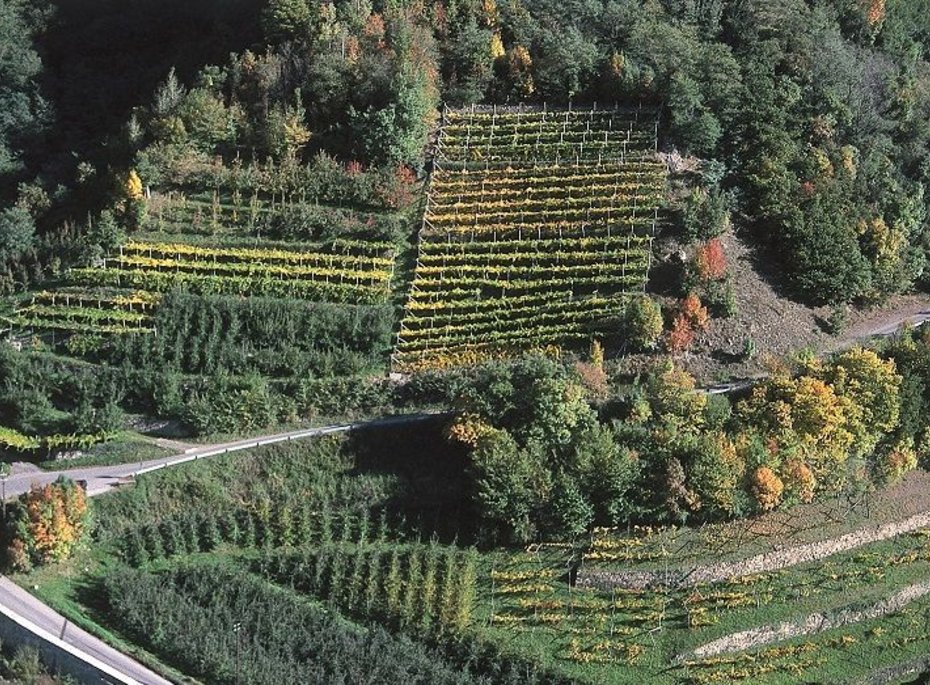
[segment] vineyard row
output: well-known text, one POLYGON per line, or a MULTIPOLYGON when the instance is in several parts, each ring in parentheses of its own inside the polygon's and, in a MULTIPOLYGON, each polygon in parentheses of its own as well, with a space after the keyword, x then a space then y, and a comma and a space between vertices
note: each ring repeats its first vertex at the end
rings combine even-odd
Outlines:
POLYGON ((71 277, 74 282, 91 286, 101 285, 128 288, 137 288, 157 292, 167 292, 180 287, 201 295, 245 295, 370 304, 384 302, 390 293, 387 281, 375 284, 318 280, 281 279, 266 271, 256 275, 219 275, 201 272, 163 271, 143 269, 91 268, 71 269, 71 277))
POLYGON ((219 262, 242 261, 268 263, 307 264, 336 264, 357 266, 361 268, 390 267, 393 262, 392 256, 393 246, 385 243, 372 243, 337 241, 333 246, 333 251, 289 251, 285 250, 219 247, 206 247, 181 243, 162 243, 132 242, 120 247, 120 254, 137 254, 151 256, 172 257, 176 259, 196 257, 219 262))
POLYGON ((118 269, 146 269, 151 270, 190 273, 207 273, 218 276, 235 275, 243 274, 252 277, 268 277, 315 281, 363 284, 374 285, 388 282, 392 274, 387 271, 368 271, 287 264, 237 262, 213 262, 209 261, 164 259, 152 258, 136 255, 125 255, 105 260, 108 266, 114 266, 118 269))
POLYGON ((489 300, 476 300, 474 309, 468 304, 463 304, 459 307, 451 307, 449 303, 437 303, 436 308, 429 308, 425 305, 409 311, 403 322, 402 332, 463 323, 510 322, 557 313, 571 316, 575 311, 593 316, 620 311, 625 303, 625 296, 602 297, 588 296, 569 299, 547 301, 542 298, 528 298, 529 304, 513 306, 511 303, 518 298, 508 298, 502 301, 497 301, 496 305, 484 308, 478 306, 493 301, 489 300))

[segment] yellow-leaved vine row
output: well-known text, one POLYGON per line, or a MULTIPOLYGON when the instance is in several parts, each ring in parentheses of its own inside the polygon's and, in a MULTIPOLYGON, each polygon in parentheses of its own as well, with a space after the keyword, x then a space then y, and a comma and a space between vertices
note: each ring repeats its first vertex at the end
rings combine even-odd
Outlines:
POLYGON ((579 110, 568 112, 522 109, 518 112, 446 111, 438 136, 438 150, 420 237, 418 260, 393 359, 394 370, 407 371, 466 363, 528 349, 578 344, 590 340, 599 322, 609 322, 622 314, 629 294, 643 291, 651 263, 651 246, 657 214, 665 199, 665 166, 654 157, 655 122, 653 117, 619 110, 579 110), (600 154, 600 164, 565 164, 565 158, 585 159, 600 154), (482 169, 468 162, 478 158, 491 161, 482 169))

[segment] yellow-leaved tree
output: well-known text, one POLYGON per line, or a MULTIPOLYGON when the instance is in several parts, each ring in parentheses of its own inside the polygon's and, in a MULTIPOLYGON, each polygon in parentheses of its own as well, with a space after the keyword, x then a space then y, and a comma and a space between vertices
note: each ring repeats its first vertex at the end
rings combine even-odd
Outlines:
POLYGON ((130 170, 127 176, 125 187, 126 197, 130 200, 140 200, 143 196, 143 186, 141 178, 135 170, 130 170))
POLYGON ((670 364, 650 378, 648 396, 652 415, 656 421, 665 424, 671 424, 685 432, 698 432, 704 422, 704 411, 707 404, 707 395, 696 390, 696 381, 688 372, 670 364))
POLYGON ((836 395, 847 400, 848 429, 853 436, 853 452, 860 456, 871 455, 881 439, 897 427, 900 415, 900 390, 902 378, 897 372, 894 360, 882 360, 874 351, 862 348, 853 348, 841 354, 825 369, 824 377, 832 386, 836 395))
POLYGON ((53 483, 42 486, 36 485, 20 497, 18 510, 14 515, 13 534, 8 555, 9 562, 19 570, 26 570, 34 563, 43 564, 68 558, 82 541, 88 529, 88 507, 84 489, 72 481, 62 477, 53 483))
POLYGON ((840 473, 838 466, 844 463, 849 456, 857 435, 849 428, 856 411, 855 405, 849 397, 837 394, 832 385, 812 375, 804 375, 794 379, 782 371, 755 387, 748 398, 739 404, 738 413, 746 426, 762 435, 774 448, 773 453, 795 453, 812 471, 818 481, 831 481, 840 473))

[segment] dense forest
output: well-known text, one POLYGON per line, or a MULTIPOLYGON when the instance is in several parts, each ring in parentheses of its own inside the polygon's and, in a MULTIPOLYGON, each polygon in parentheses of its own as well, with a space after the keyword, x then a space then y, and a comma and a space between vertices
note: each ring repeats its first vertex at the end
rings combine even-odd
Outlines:
POLYGON ((366 165, 405 163, 420 168, 429 125, 437 104, 612 102, 655 105, 662 110, 663 147, 703 157, 702 173, 714 193, 723 193, 758 243, 770 249, 788 289, 798 298, 835 301, 878 298, 921 285, 926 259, 926 169, 928 90, 926 6, 921 2, 583 2, 340 3, 316 5, 298 0, 267 3, 142 3, 130 14, 115 3, 4 3, 0 152, 5 200, 2 229, 7 288, 51 277, 88 242, 87 214, 118 195, 113 179, 135 162, 146 185, 217 153, 251 159, 310 158, 319 151, 366 165))

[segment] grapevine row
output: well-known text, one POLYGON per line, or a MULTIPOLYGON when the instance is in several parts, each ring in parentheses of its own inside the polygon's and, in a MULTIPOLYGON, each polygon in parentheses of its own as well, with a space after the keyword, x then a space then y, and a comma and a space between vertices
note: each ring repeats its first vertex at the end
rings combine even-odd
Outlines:
POLYGON ((164 259, 125 255, 106 260, 107 265, 120 269, 147 269, 161 272, 166 271, 189 273, 208 273, 219 276, 238 275, 242 274, 252 277, 269 277, 326 282, 334 281, 373 285, 387 282, 390 278, 390 271, 359 271, 355 270, 323 267, 242 262, 212 262, 208 261, 164 259))
POLYGON ((622 303, 617 301, 610 305, 588 309, 578 307, 549 312, 532 312, 524 316, 513 315, 477 322, 464 319, 459 323, 433 326, 426 328, 404 328, 400 333, 406 345, 422 338, 429 338, 432 343, 444 337, 459 335, 468 337, 493 332, 503 324, 519 327, 523 331, 532 330, 545 326, 562 323, 587 323, 617 315, 622 309, 622 303))
POLYGON ((373 243, 362 248, 357 246, 365 243, 353 243, 351 250, 360 251, 365 250, 366 254, 352 254, 349 247, 345 245, 343 253, 335 251, 341 244, 335 244, 332 252, 315 252, 225 247, 206 247, 181 243, 165 243, 131 242, 120 248, 120 254, 136 254, 180 259, 193 258, 208 259, 223 263, 240 261, 247 262, 295 264, 317 264, 353 266, 362 269, 389 268, 394 261, 390 255, 381 257, 372 255, 378 253, 390 253, 392 246, 381 243, 373 243))
POLYGON ((665 167, 651 155, 655 147, 655 122, 640 120, 639 113, 589 110, 564 112, 530 111, 481 111, 444 112, 444 125, 439 132, 437 159, 423 221, 416 270, 394 357, 395 369, 408 370, 468 363, 530 347, 546 348, 590 340, 593 325, 622 315, 628 293, 642 291, 651 263, 651 242, 658 210, 665 197, 665 167), (507 159, 509 164, 469 168, 473 162, 507 159), (578 165, 580 158, 598 162, 578 165), (577 163, 559 164, 565 157, 577 163))
MULTIPOLYGON (((486 306, 491 300, 475 300, 473 309, 470 302, 462 303, 460 307, 449 307, 447 302, 442 306, 426 310, 426 315, 420 317, 415 309, 410 311, 404 321, 402 333, 443 325, 450 326, 456 324, 494 322, 513 322, 536 316, 558 313, 569 317, 578 312, 594 317, 611 313, 622 309, 624 302, 622 297, 590 297, 548 302, 540 298, 529 298, 531 304, 512 306, 486 306)), ((519 298, 507 298, 507 304, 519 298)))
POLYGON ((335 281, 281 280, 266 272, 255 276, 231 275, 216 275, 208 273, 169 272, 145 269, 83 268, 71 270, 72 280, 77 283, 146 289, 157 292, 167 292, 177 288, 183 288, 200 295, 246 295, 303 299, 307 300, 373 304, 385 301, 390 294, 387 283, 377 285, 345 283, 335 281))
POLYGON ((491 255, 509 255, 516 250, 518 254, 548 254, 554 252, 568 252, 575 249, 593 251, 605 251, 618 248, 647 247, 651 241, 651 237, 643 236, 617 235, 613 236, 602 236, 543 239, 527 239, 519 241, 472 241, 464 243, 436 242, 423 242, 420 246, 420 259, 423 260, 432 255, 462 255, 485 252, 491 255))

